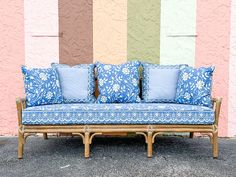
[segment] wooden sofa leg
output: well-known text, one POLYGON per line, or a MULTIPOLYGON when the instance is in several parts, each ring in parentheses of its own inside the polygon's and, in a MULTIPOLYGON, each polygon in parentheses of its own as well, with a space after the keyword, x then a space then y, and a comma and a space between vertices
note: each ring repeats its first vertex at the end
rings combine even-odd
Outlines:
POLYGON ((18 159, 22 159, 23 158, 24 144, 24 134, 20 132, 18 134, 18 159))
POLYGON ((84 148, 85 152, 84 150, 85 155, 84 153, 85 158, 89 158, 90 154, 90 140, 89 142, 90 137, 90 133, 89 132, 85 132, 84 146, 85 150, 84 148))
POLYGON ((215 159, 219 158, 218 157, 219 150, 218 149, 218 131, 216 131, 211 134, 213 134, 212 139, 212 143, 213 157, 215 159))
POLYGON ((194 132, 190 132, 190 134, 189 138, 193 138, 194 136, 194 132))
POLYGON ((44 139, 48 139, 47 133, 43 133, 43 137, 44 139))
POLYGON ((151 158, 153 154, 153 150, 152 147, 153 149, 152 144, 153 144, 152 139, 152 132, 148 132, 147 136, 148 134, 147 139, 147 149, 148 157, 151 158))

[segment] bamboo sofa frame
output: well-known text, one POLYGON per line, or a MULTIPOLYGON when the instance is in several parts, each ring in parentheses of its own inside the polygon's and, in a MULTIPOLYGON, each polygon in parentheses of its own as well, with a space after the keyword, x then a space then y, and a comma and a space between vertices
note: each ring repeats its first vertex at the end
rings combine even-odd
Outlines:
POLYGON ((21 159, 23 158, 23 151, 25 142, 27 137, 33 134, 38 133, 42 133, 44 138, 47 139, 47 133, 68 133, 79 136, 82 138, 84 146, 84 155, 87 159, 90 155, 90 145, 92 141, 95 136, 104 134, 113 133, 127 133, 131 132, 139 135, 143 135, 147 144, 147 156, 152 158, 153 152, 153 144, 157 135, 167 132, 190 132, 190 138, 193 138, 193 135, 195 132, 207 134, 210 138, 212 146, 213 158, 218 158, 218 125, 221 103, 223 98, 213 98, 213 107, 215 114, 215 121, 213 125, 22 125, 22 111, 26 106, 26 100, 21 98, 17 98, 16 102, 18 117, 18 158, 21 159))

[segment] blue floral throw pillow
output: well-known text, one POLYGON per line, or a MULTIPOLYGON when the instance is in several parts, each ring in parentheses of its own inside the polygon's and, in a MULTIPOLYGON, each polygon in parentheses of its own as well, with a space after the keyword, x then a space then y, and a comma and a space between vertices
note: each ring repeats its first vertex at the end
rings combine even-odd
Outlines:
POLYGON ((139 91, 140 93, 139 84, 139 72, 140 62, 136 61, 134 62, 130 62, 123 64, 119 65, 103 64, 98 62, 96 65, 97 67, 98 89, 100 94, 99 95, 97 101, 99 103, 133 103, 140 102, 139 91))
POLYGON ((83 64, 72 66, 72 67, 68 65, 64 64, 52 63, 51 66, 57 70, 61 87, 64 103, 86 103, 95 102, 95 98, 94 94, 95 90, 95 83, 94 68, 94 64, 83 64))
POLYGON ((212 79, 214 68, 215 67, 203 67, 195 69, 191 67, 186 67, 182 69, 181 68, 180 72, 177 88, 176 98, 175 99, 177 103, 189 104, 206 106, 208 107, 212 107, 211 93, 212 87, 212 79))
POLYGON ((24 82, 26 97, 26 103, 28 107, 49 104, 62 103, 63 99, 61 91, 57 71, 51 68, 43 69, 37 68, 33 68, 31 69, 24 66, 22 66, 22 71, 24 78, 24 82))

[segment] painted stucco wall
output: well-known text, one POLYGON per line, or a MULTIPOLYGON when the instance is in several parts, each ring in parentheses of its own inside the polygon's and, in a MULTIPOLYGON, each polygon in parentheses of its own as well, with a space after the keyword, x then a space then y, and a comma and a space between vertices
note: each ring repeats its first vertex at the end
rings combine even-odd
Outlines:
POLYGON ((236 2, 235 0, 231 2, 231 17, 230 40, 230 52, 229 71, 230 75, 229 76, 229 90, 228 95, 229 99, 228 108, 228 136, 235 136, 236 134, 236 103, 235 105, 236 97, 236 2))
POLYGON ((197 32, 198 36, 196 40, 196 61, 195 59, 196 66, 209 65, 214 65, 216 68, 214 74, 213 91, 213 95, 223 97, 223 101, 222 105, 219 130, 219 134, 226 137, 228 129, 228 108, 229 78, 229 57, 230 35, 230 10, 231 0, 207 0, 209 1, 202 0, 198 0, 197 5, 197 32))
POLYGON ((0 135, 15 135, 17 131, 17 120, 15 106, 15 97, 23 95, 23 84, 20 66, 25 63, 29 66, 40 67, 48 67, 51 62, 57 62, 70 64, 89 63, 98 61, 115 64, 122 63, 136 58, 149 62, 164 64, 173 64, 186 63, 197 66, 215 65, 213 95, 223 97, 223 102, 220 123, 220 136, 236 136, 236 108, 234 103, 236 99, 236 22, 236 2, 232 0, 151 0, 147 3, 143 0, 75 0, 71 1, 65 0, 50 0, 42 2, 41 0, 22 0, 10 1, 0 0, 0 95, 1 99, 0 108, 0 135))
POLYGON ((161 5, 161 1, 151 0, 147 3, 146 0, 128 0, 128 10, 127 8, 128 13, 127 36, 128 36, 127 43, 127 60, 139 60, 154 63, 159 63, 160 59, 160 21, 161 5))
POLYGON ((59 62, 59 40, 58 33, 59 35, 58 14, 58 0, 50 0, 46 3, 42 3, 42 0, 24 0, 24 20, 25 42, 25 65, 32 67, 49 67, 52 62, 59 62))
POLYGON ((15 97, 23 94, 23 88, 22 77, 20 67, 24 62, 24 7, 23 0, 10 1, 0 0, 0 135, 17 135, 17 118, 15 102, 15 97))
POLYGON ((94 62, 99 61, 105 63, 110 63, 117 64, 122 63, 126 61, 127 53, 127 0, 112 1, 110 0, 100 0, 98 1, 94 0, 93 3, 93 42, 94 62))

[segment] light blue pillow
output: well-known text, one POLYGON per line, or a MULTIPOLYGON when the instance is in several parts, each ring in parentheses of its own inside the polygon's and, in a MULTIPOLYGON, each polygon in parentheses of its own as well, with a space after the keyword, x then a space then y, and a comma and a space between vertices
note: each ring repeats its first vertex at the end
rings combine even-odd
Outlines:
POLYGON ((142 63, 143 69, 142 90, 142 98, 144 102, 175 102, 175 98, 180 68, 188 65, 161 65, 145 63, 142 63))
POLYGON ((50 65, 57 70, 59 77, 62 93, 64 99, 64 103, 84 103, 95 102, 95 98, 94 94, 95 90, 95 85, 94 68, 94 64, 86 64, 76 65, 72 67, 68 66, 69 65, 53 63, 50 65))
POLYGON ((51 68, 44 69, 36 68, 27 68, 26 66, 22 66, 22 71, 24 78, 24 82, 26 97, 26 103, 27 107, 34 106, 50 104, 62 103, 63 101, 62 93, 60 87, 58 75, 56 71, 57 70, 55 70, 51 68))
POLYGON ((97 68, 98 88, 100 94, 99 95, 97 101, 97 103, 135 103, 140 102, 140 98, 139 95, 140 91, 139 86, 139 74, 140 62, 136 61, 134 62, 129 62, 124 64, 118 65, 104 64, 100 63, 96 63, 97 68))
POLYGON ((181 68, 180 72, 177 89, 176 97, 175 99, 177 103, 189 104, 206 106, 208 107, 212 107, 211 93, 212 87, 212 79, 214 68, 215 67, 203 67, 195 69, 191 67, 186 67, 182 69, 181 68))

